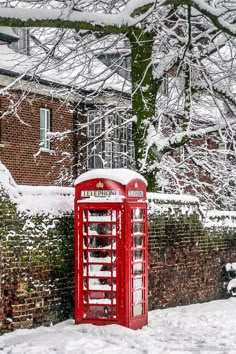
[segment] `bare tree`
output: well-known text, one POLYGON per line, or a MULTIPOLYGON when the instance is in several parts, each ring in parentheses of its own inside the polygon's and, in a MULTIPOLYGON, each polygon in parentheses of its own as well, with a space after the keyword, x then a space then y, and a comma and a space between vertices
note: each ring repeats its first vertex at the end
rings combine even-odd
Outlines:
MULTIPOLYGON (((150 191, 158 187, 165 191, 178 191, 194 190, 200 195, 205 195, 205 200, 226 205, 231 199, 230 207, 234 207, 234 182, 230 172, 234 167, 235 106, 236 102, 234 95, 235 69, 236 4, 229 0, 102 0, 35 1, 31 0, 14 1, 6 0, 1 2, 0 25, 8 26, 37 28, 31 33, 44 56, 37 68, 37 75, 51 65, 63 65, 64 70, 78 66, 79 54, 86 52, 88 58, 100 57, 101 51, 108 47, 120 51, 119 43, 125 40, 128 44, 129 50, 123 53, 117 62, 110 65, 107 71, 96 76, 88 71, 81 75, 84 79, 82 86, 87 88, 94 83, 99 83, 95 91, 99 92, 122 64, 122 59, 130 57, 132 117, 136 168, 148 178, 150 191), (219 152, 219 143, 224 143, 225 149, 219 152), (212 192, 216 198, 208 198, 212 192)), ((71 76, 70 86, 75 79, 81 77, 79 71, 77 77, 71 76)), ((124 81, 124 91, 129 89, 124 81)), ((38 56, 35 49, 34 56, 38 56)), ((84 63, 89 68, 88 62, 84 63)))

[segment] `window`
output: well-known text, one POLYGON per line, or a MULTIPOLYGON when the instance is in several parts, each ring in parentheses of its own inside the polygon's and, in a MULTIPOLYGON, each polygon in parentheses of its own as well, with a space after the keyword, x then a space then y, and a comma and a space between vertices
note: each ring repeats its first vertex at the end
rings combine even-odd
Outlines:
POLYGON ((46 149, 50 149, 50 138, 49 138, 48 134, 50 131, 50 111, 49 109, 41 108, 40 111, 40 147, 46 149))
POLYGON ((115 142, 113 144, 113 166, 114 168, 118 168, 120 166, 119 163, 119 147, 120 149, 119 143, 115 142))
POLYGON ((88 137, 90 141, 87 149, 88 155, 88 169, 99 168, 107 168, 132 167, 134 154, 132 135, 132 124, 124 112, 112 112, 90 110, 88 113, 88 137))
POLYGON ((105 159, 106 163, 105 167, 108 168, 112 168, 112 154, 113 156, 112 151, 113 153, 112 148, 112 142, 107 142, 106 140, 105 145, 105 159))
POLYGON ((124 143, 120 144, 120 153, 121 159, 120 163, 122 168, 125 167, 127 167, 127 144, 122 144, 124 143))
POLYGON ((227 149, 227 143, 221 142, 220 144, 219 142, 218 148, 220 151, 225 152, 227 149))
POLYGON ((102 155, 104 149, 103 148, 103 142, 93 142, 89 143, 87 151, 88 151, 88 168, 92 169, 95 168, 103 168, 103 160, 104 162, 102 155))
POLYGON ((224 142, 220 142, 218 146, 218 148, 220 155, 222 159, 227 159, 227 143, 224 142))
POLYGON ((160 87, 160 93, 164 95, 168 96, 168 88, 169 90, 168 85, 168 77, 166 76, 164 76, 162 80, 162 83, 160 87))
POLYGON ((20 53, 28 55, 30 54, 30 43, 29 30, 26 28, 15 28, 14 26, 13 30, 15 33, 19 38, 19 40, 10 44, 10 48, 20 53))
POLYGON ((114 116, 110 114, 104 117, 105 121, 105 127, 106 137, 111 138, 113 137, 114 133, 114 116))
POLYGON ((102 133, 102 120, 100 116, 97 111, 89 111, 88 118, 88 136, 91 137, 99 137, 102 133))

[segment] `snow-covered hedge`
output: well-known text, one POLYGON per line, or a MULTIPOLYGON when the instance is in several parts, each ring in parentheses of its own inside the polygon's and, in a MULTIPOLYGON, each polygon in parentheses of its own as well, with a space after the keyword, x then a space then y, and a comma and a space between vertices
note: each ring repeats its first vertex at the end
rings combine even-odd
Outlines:
POLYGON ((151 193, 147 193, 148 203, 148 209, 149 215, 163 215, 167 214, 171 216, 185 215, 189 216, 193 214, 198 214, 200 218, 202 214, 200 207, 199 198, 189 195, 177 195, 171 194, 151 193))

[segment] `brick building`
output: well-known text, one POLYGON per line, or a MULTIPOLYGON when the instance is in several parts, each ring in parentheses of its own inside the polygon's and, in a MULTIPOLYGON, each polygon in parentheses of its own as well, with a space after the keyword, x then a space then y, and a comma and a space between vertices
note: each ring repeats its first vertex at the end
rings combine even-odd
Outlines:
MULTIPOLYGON (((0 159, 11 172, 13 177, 18 184, 43 185, 71 185, 76 177, 79 171, 94 168, 131 167, 131 161, 127 156, 133 156, 132 130, 127 115, 129 101, 117 87, 124 84, 124 79, 117 75, 110 77, 100 94, 86 102, 86 94, 91 95, 96 88, 92 83, 92 79, 83 83, 79 77, 77 87, 75 80, 71 85, 73 73, 69 71, 65 73, 44 67, 39 70, 35 62, 29 54, 29 42, 26 31, 17 35, 11 28, 0 27, 0 159), (114 108, 118 101, 123 108, 117 112, 114 108)), ((94 66, 101 67, 101 74, 105 67, 98 59, 94 59, 94 66)))

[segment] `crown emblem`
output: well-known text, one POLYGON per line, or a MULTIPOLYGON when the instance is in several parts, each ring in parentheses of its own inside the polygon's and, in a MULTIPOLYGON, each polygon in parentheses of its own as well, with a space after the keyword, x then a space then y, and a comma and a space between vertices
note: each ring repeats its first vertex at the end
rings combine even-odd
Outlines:
POLYGON ((134 185, 135 188, 138 188, 138 184, 137 181, 134 185))
POLYGON ((96 185, 97 188, 103 188, 104 186, 104 185, 100 180, 96 185))

